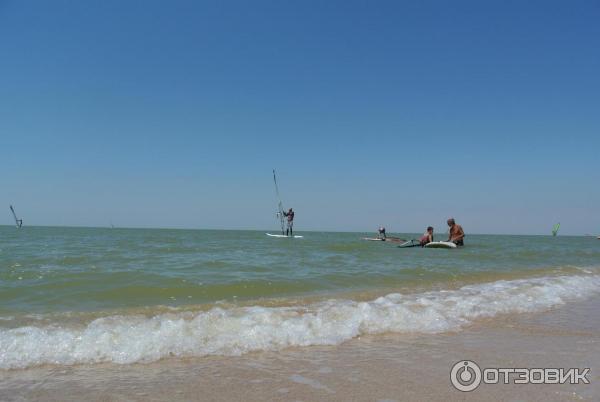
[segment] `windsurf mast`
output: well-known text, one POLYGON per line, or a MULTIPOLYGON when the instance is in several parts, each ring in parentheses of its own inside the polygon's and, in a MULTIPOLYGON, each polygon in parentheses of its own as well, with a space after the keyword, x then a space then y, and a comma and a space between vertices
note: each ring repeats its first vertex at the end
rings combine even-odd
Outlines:
POLYGON ((23 223, 22 219, 18 219, 16 214, 12 205, 9 206, 15 221, 15 223, 17 228, 21 228, 23 223))
POLYGON ((279 191, 276 176, 276 172, 274 168, 273 170, 273 178, 277 197, 278 201, 278 209, 277 216, 279 217, 280 221, 282 235, 284 234, 285 230, 285 226, 282 202, 281 199, 279 191))
POLYGON ((560 227, 560 223, 556 223, 558 224, 555 224, 552 230, 552 235, 555 236, 556 236, 560 227))

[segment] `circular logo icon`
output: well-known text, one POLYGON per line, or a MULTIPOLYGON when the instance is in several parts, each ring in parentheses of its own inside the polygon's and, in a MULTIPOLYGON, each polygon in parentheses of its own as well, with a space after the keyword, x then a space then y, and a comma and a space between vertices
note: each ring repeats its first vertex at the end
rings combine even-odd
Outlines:
POLYGON ((451 383, 457 390, 464 392, 469 392, 475 390, 480 385, 482 378, 482 374, 479 367, 475 362, 468 360, 464 360, 456 363, 452 368, 450 374, 451 383))

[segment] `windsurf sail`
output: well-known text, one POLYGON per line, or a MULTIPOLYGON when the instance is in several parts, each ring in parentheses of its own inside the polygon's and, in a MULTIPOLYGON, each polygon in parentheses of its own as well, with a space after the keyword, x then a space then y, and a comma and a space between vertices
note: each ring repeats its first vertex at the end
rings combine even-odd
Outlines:
POLYGON ((284 212, 280 195, 277 182, 275 169, 273 169, 273 177, 275 188, 276 193, 278 201, 278 210, 277 215, 280 221, 282 235, 285 234, 285 221, 284 212))
POLYGON ((419 241, 415 239, 411 239, 411 240, 406 241, 398 246, 396 247, 403 248, 420 247, 421 246, 419 241))
POLYGON ((12 205, 10 205, 10 209, 14 218, 15 222, 17 228, 21 228, 23 223, 22 219, 18 219, 17 215, 16 214, 12 205))
POLYGON ((554 225, 552 231, 552 235, 555 236, 556 236, 560 227, 560 223, 558 223, 554 225))

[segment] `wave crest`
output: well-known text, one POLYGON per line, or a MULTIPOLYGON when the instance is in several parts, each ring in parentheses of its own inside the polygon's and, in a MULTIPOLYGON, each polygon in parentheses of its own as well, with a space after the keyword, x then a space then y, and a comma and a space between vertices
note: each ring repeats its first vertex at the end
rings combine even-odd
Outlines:
POLYGON ((29 326, 0 331, 0 369, 24 368, 45 364, 70 365, 75 364, 109 362, 123 364, 154 361, 171 356, 238 355, 251 351, 276 350, 291 346, 334 345, 361 335, 389 332, 408 333, 435 333, 456 330, 478 318, 491 317, 500 314, 542 311, 570 300, 585 298, 600 292, 600 275, 575 275, 503 281, 466 286, 457 290, 429 292, 409 295, 392 294, 367 302, 358 302, 350 300, 330 300, 301 307, 264 307, 258 306, 228 309, 217 308, 197 313, 188 312, 159 314, 153 317, 118 315, 95 319, 82 328, 70 328, 54 325, 41 327, 29 326))

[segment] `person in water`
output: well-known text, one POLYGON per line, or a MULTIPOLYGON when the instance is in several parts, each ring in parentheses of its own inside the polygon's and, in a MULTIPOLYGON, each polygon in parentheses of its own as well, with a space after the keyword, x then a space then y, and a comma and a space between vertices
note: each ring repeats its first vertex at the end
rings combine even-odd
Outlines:
POLYGON ((385 227, 381 226, 380 226, 378 230, 378 238, 384 240, 386 239, 386 231, 385 227))
POLYGON ((423 236, 419 239, 419 243, 421 247, 424 247, 425 245, 434 241, 433 235, 433 231, 434 231, 433 227, 429 226, 423 236))
POLYGON ((289 208, 288 212, 283 211, 283 216, 287 217, 287 221, 286 236, 293 236, 293 222, 295 214, 292 208, 289 208))
POLYGON ((449 227, 449 236, 447 241, 455 243, 458 246, 464 246, 464 240, 465 234, 462 227, 455 222, 454 218, 451 218, 446 221, 449 227))

